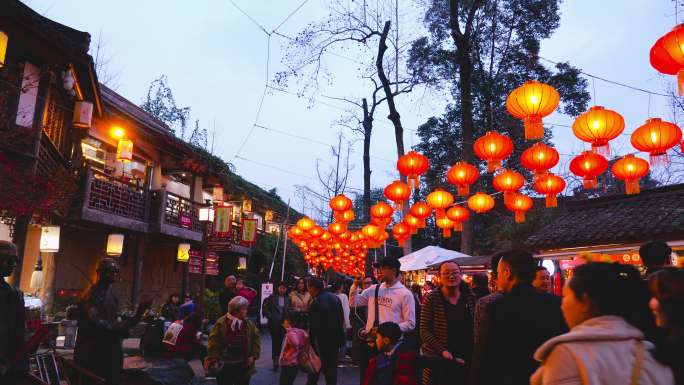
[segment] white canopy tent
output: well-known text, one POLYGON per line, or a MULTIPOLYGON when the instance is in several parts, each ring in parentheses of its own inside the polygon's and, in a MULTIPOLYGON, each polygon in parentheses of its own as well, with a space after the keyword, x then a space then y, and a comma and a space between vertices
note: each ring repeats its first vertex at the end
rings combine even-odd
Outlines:
POLYGON ((434 266, 446 261, 455 260, 462 258, 467 258, 471 256, 452 250, 446 249, 436 246, 428 246, 409 254, 399 259, 401 264, 400 271, 409 271, 422 270, 432 266, 434 266))

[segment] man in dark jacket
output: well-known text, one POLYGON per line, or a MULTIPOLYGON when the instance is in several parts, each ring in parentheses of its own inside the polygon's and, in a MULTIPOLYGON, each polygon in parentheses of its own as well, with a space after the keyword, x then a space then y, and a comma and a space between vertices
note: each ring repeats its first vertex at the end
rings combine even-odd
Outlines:
MULTIPOLYGON (((323 282, 318 278, 313 277, 308 280, 308 289, 312 299, 310 306, 309 322, 310 332, 310 341, 317 351, 320 356, 322 365, 322 371, 325 377, 326 385, 336 385, 337 381, 337 359, 338 353, 345 340, 343 317, 343 311, 341 303, 337 296, 324 290, 323 282)), ((315 385, 318 381, 318 375, 309 376, 308 385, 315 385)))
POLYGON ((27 371, 25 358, 17 356, 24 343, 25 323, 25 315, 23 293, 6 283, 4 279, 12 274, 17 264, 17 248, 12 242, 0 241, 0 383, 12 383, 21 377, 21 373, 27 371))
POLYGON ((228 303, 237 295, 237 290, 236 288, 237 280, 236 276, 231 274, 226 277, 224 281, 224 287, 219 296, 220 303, 222 314, 226 314, 227 312, 228 303))
POLYGON ((497 285, 504 294, 489 304, 487 308, 488 322, 479 339, 480 349, 476 349, 479 353, 475 360, 479 361, 476 366, 478 373, 474 373, 475 384, 492 385, 518 385, 529 384, 529 378, 539 365, 533 358, 533 354, 540 345, 550 338, 566 332, 567 328, 560 309, 560 298, 547 293, 539 293, 530 285, 536 274, 536 263, 531 253, 520 250, 512 250, 503 253, 497 268, 497 285))

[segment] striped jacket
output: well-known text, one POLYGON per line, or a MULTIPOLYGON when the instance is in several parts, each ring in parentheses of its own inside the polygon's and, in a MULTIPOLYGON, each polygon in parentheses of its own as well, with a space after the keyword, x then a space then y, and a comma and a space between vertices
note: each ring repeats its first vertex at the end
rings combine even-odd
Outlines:
MULTIPOLYGON (((423 342, 421 349, 422 353, 429 356, 440 356, 443 351, 447 350, 446 344, 448 340, 449 326, 447 322, 444 306, 444 297, 441 290, 437 289, 427 294, 422 305, 420 321, 420 336, 423 342)), ((476 298, 471 289, 463 281, 460 287, 461 299, 466 301, 466 308, 472 317, 474 313, 476 298)), ((433 383, 432 374, 432 369, 426 367, 423 372, 423 384, 428 385, 433 383)), ((470 361, 470 357, 461 357, 467 361, 470 361)))

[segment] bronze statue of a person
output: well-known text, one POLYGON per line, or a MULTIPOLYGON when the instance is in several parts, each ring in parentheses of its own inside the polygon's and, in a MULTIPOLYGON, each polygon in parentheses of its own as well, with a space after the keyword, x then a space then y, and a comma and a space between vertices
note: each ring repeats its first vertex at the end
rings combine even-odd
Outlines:
POLYGON ((112 258, 104 258, 99 263, 97 269, 98 278, 96 283, 87 290, 80 299, 78 307, 78 332, 74 354, 76 363, 106 380, 107 384, 116 384, 120 382, 123 360, 122 341, 128 334, 130 328, 139 322, 144 312, 150 306, 149 302, 141 302, 133 318, 125 321, 120 320, 118 316, 119 302, 112 290, 112 285, 116 279, 119 272, 118 264, 112 258))
POLYGON ((10 276, 16 267, 18 260, 17 247, 12 242, 0 241, 0 383, 12 383, 10 379, 14 379, 22 373, 27 371, 27 367, 25 357, 16 357, 24 344, 25 324, 25 315, 23 293, 7 283, 4 278, 10 276))

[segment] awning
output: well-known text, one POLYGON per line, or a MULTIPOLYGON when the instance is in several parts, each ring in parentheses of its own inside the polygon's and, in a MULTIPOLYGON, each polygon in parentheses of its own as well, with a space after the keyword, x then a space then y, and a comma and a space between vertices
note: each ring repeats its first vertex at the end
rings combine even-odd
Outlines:
POLYGON ((409 254, 399 259, 401 264, 400 271, 410 271, 427 269, 432 266, 438 265, 446 261, 470 257, 470 256, 456 251, 434 246, 428 246, 409 254))

